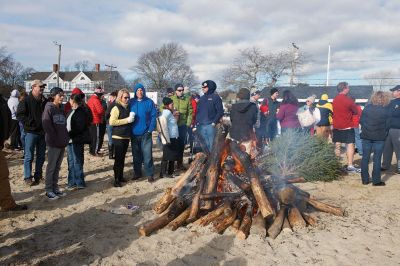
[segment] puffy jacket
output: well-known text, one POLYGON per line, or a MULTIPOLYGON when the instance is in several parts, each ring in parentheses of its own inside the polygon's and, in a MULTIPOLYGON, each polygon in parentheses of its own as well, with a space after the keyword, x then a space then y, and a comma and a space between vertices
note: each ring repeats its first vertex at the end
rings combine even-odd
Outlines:
POLYGON ((135 112, 135 117, 134 121, 132 125, 132 134, 135 136, 140 136, 146 133, 150 133, 155 130, 156 124, 156 119, 157 111, 154 102, 150 98, 146 97, 145 88, 140 84, 136 84, 134 91, 134 98, 130 99, 129 105, 130 107, 130 112, 135 112), (140 87, 144 93, 144 97, 140 100, 137 99, 136 92, 140 87))
POLYGON ((9 99, 8 100, 8 106, 11 112, 12 118, 13 120, 17 120, 16 115, 17 110, 19 103, 19 94, 18 90, 14 89, 11 93, 11 95, 9 99))
POLYGON ((177 124, 180 126, 185 125, 190 126, 192 122, 192 118, 193 110, 191 102, 191 98, 186 96, 178 97, 174 95, 170 97, 173 101, 174 103, 174 107, 179 113, 179 119, 177 124))
POLYGON ((43 128, 45 132, 45 140, 47 145, 51 147, 62 148, 66 147, 69 141, 69 137, 67 129, 66 119, 64 111, 59 107, 58 107, 51 102, 48 102, 45 107, 42 118, 42 122, 43 128))
POLYGON ((332 104, 333 106, 333 128, 336 129, 344 129, 353 128, 353 123, 352 119, 353 115, 358 113, 356 104, 354 103, 352 99, 347 96, 343 94, 338 94, 334 99, 332 104))
POLYGON ((199 100, 197 107, 196 123, 202 125, 206 125, 214 123, 215 124, 219 122, 222 117, 224 113, 223 108, 222 101, 219 95, 215 93, 215 89, 209 89, 206 94, 202 95, 199 100))
POLYGON ((389 113, 387 107, 380 106, 376 105, 368 104, 364 109, 361 115, 360 121, 361 127, 361 132, 360 136, 362 139, 375 140, 385 140, 388 132, 389 113))
POLYGON ((69 119, 70 123, 70 127, 69 136, 72 141, 72 143, 81 144, 89 144, 91 140, 89 129, 89 127, 91 123, 91 117, 87 114, 90 112, 87 108, 83 106, 79 106, 77 109, 73 110, 70 111, 67 116, 67 122, 69 119))
POLYGON ((388 107, 390 116, 388 126, 389 128, 400 129, 400 98, 396 98, 398 99, 393 99, 390 103, 388 107))
POLYGON ((99 124, 103 123, 103 122, 105 111, 101 101, 96 94, 93 94, 88 101, 87 104, 92 113, 92 124, 99 124))
POLYGON ((42 123, 42 117, 43 111, 48 100, 42 96, 40 99, 36 99, 30 91, 30 94, 23 100, 19 103, 16 116, 18 121, 21 121, 23 124, 25 132, 29 133, 40 134, 44 134, 42 123))
POLYGON ((276 115, 276 117, 280 122, 281 127, 284 128, 300 128, 301 126, 298 119, 297 115, 298 107, 296 104, 281 104, 280 107, 279 111, 276 115))
POLYGON ((321 116, 321 120, 317 124, 317 126, 330 126, 332 122, 332 118, 333 110, 332 104, 325 100, 320 100, 316 106, 318 108, 319 108, 321 116))
POLYGON ((250 100, 241 100, 231 106, 230 119, 232 123, 230 130, 230 136, 234 139, 238 141, 246 141, 251 139, 253 128, 257 121, 257 116, 258 110, 257 105, 253 102, 248 101, 250 100))

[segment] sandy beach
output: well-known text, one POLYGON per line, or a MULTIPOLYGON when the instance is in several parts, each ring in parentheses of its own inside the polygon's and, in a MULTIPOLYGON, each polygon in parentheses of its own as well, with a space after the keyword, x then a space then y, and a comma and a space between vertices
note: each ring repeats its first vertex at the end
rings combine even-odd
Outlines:
MULTIPOLYGON (((229 229, 222 235, 212 232, 210 228, 191 226, 180 228, 174 232, 164 229, 147 237, 140 237, 137 230, 142 224, 157 216, 152 210, 152 206, 168 186, 172 186, 176 179, 162 179, 150 184, 144 179, 129 182, 121 188, 114 188, 112 184, 113 178, 112 161, 107 157, 99 158, 91 156, 85 151, 85 168, 87 188, 82 190, 68 191, 66 197, 50 202, 44 195, 44 182, 35 187, 27 187, 23 181, 23 161, 20 153, 7 154, 10 171, 10 181, 14 197, 18 203, 28 204, 30 210, 21 212, 0 214, 0 265, 307 265, 400 265, 400 213, 398 204, 400 200, 400 175, 390 171, 383 174, 384 187, 363 186, 358 173, 345 176, 340 180, 329 183, 317 182, 298 185, 320 200, 345 208, 347 217, 339 217, 317 212, 318 227, 310 227, 291 233, 281 233, 275 240, 251 233, 247 240, 239 240, 229 229), (101 209, 130 204, 137 205, 139 209, 134 215, 118 215, 101 209)), ((129 149, 125 169, 125 178, 132 178, 132 157, 129 149)), ((60 185, 62 189, 66 187, 67 163, 65 156, 62 166, 60 185)), ((154 153, 157 173, 158 173, 161 153, 156 147, 154 153)), ((360 165, 360 157, 356 157, 355 163, 360 165)))

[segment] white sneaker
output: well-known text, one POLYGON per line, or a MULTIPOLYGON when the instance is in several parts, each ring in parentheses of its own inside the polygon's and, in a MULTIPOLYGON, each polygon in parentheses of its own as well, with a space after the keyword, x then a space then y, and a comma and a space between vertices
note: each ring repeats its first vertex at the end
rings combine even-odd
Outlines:
POLYGON ((353 166, 354 165, 350 165, 348 166, 347 166, 346 170, 348 171, 346 172, 353 173, 361 173, 361 169, 353 166))
POLYGON ((47 198, 50 200, 54 200, 59 199, 59 195, 58 197, 54 192, 49 192, 47 193, 46 194, 47 198))

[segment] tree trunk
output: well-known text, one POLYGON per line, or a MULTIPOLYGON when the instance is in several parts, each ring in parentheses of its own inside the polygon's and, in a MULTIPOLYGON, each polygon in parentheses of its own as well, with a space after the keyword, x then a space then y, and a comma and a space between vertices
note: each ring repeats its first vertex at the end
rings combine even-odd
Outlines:
POLYGON ((196 221, 195 220, 194 224, 199 225, 206 226, 216 219, 218 217, 229 210, 231 205, 229 202, 224 202, 221 206, 205 215, 196 221))
POLYGON ((173 231, 177 230, 177 228, 178 228, 186 223, 186 221, 189 216, 190 212, 190 208, 188 206, 188 208, 172 221, 166 226, 173 231))
POLYGON ((282 232, 293 232, 292 228, 291 227, 287 217, 285 217, 282 227, 282 232))
POLYGON ((267 232, 268 232, 268 236, 274 239, 278 236, 282 229, 283 224, 286 217, 287 209, 288 208, 283 206, 279 211, 273 223, 269 228, 267 232))
POLYGON ((316 217, 313 216, 305 213, 302 213, 304 219, 307 223, 308 224, 311 226, 315 226, 317 225, 317 221, 316 217))
POLYGON ((237 213, 237 209, 236 208, 229 214, 223 214, 216 219, 213 223, 214 228, 217 233, 221 234, 233 223, 236 218, 237 213))
POLYGON ((290 224, 293 229, 306 227, 306 223, 302 216, 300 212, 297 208, 293 206, 293 207, 290 208, 288 216, 288 220, 290 224))
POLYGON ((320 211, 321 211, 333 214, 338 216, 342 216, 342 218, 345 214, 344 210, 339 207, 334 206, 318 201, 314 199, 309 198, 307 201, 311 206, 320 211))

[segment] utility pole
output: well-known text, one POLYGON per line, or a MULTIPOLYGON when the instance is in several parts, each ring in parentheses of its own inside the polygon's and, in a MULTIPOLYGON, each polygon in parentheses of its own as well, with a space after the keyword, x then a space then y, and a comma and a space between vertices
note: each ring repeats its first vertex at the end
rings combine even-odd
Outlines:
POLYGON ((111 91, 111 82, 112 72, 114 68, 117 68, 117 66, 111 65, 113 64, 109 65, 105 64, 106 67, 109 67, 110 71, 109 77, 109 81, 110 93, 111 91))
POLYGON ((60 45, 57 41, 53 41, 54 45, 58 46, 58 60, 57 75, 57 87, 59 87, 59 72, 60 68, 61 52, 61 43, 60 45))
POLYGON ((327 75, 326 82, 326 86, 329 86, 329 78, 330 64, 330 60, 331 48, 329 44, 328 49, 328 54, 327 69, 327 75))
POLYGON ((296 60, 297 60, 299 55, 298 54, 299 47, 293 42, 292 41, 293 51, 293 58, 291 64, 291 73, 290 82, 290 86, 294 86, 294 82, 296 66, 296 60))

